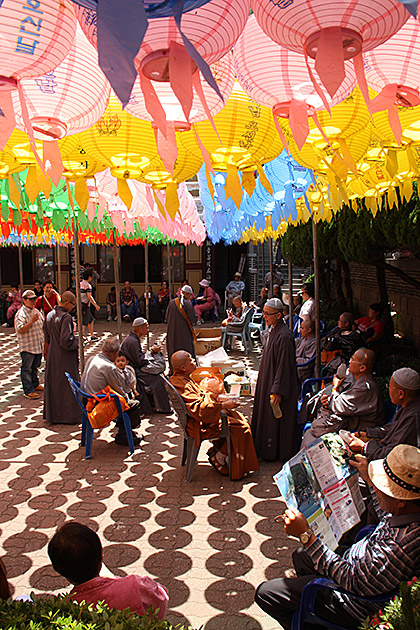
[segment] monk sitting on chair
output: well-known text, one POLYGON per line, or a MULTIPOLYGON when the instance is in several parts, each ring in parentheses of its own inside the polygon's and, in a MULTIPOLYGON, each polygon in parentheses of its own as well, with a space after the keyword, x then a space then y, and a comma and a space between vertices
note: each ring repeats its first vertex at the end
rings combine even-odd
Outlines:
POLYGON ((174 373, 169 380, 183 398, 188 411, 187 431, 189 436, 194 437, 197 446, 205 439, 213 440, 213 446, 208 452, 210 464, 221 474, 225 476, 229 475, 227 463, 227 445, 225 439, 217 439, 222 427, 221 414, 222 409, 227 412, 230 432, 231 448, 231 473, 233 481, 240 479, 247 473, 260 470, 249 424, 243 415, 234 409, 239 405, 236 401, 229 399, 223 399, 223 383, 209 383, 206 388, 201 387, 190 377, 197 367, 195 361, 188 352, 181 350, 173 354, 171 360, 174 373))

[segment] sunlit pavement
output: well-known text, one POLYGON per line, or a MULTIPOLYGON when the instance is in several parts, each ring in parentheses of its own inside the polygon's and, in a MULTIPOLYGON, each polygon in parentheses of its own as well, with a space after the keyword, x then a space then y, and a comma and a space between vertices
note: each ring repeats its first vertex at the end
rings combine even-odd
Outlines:
MULTIPOLYGON (((2 555, 15 596, 27 593, 66 592, 70 585, 50 567, 46 546, 57 526, 74 518, 97 531, 103 543, 105 564, 115 575, 148 574, 166 586, 170 594, 169 621, 207 630, 273 630, 280 627, 253 603, 254 589, 261 581, 285 575, 295 543, 286 537, 274 518, 285 507, 271 478, 280 465, 262 462, 260 472, 234 483, 221 476, 208 464, 204 444, 191 483, 185 483, 184 470, 180 465, 182 442, 180 430, 173 416, 153 415, 140 426, 145 440, 132 456, 113 442, 111 426, 94 435, 92 460, 84 460, 84 449, 79 447, 80 427, 45 424, 42 418, 42 397, 34 401, 23 398, 19 375, 20 359, 14 330, 1 328, 0 332, 2 359, 0 366, 0 540, 2 555)), ((95 323, 100 340, 86 346, 86 356, 98 352, 105 336, 116 333, 115 323, 95 323)), ((151 340, 164 340, 165 325, 151 325, 151 340)), ((258 369, 260 350, 258 345, 246 360, 251 367, 258 369)), ((233 356, 243 358, 241 342, 234 342, 233 356)), ((242 411, 249 417, 251 399, 244 399, 242 411)), ((129 324, 123 324, 123 334, 129 333, 129 324)))

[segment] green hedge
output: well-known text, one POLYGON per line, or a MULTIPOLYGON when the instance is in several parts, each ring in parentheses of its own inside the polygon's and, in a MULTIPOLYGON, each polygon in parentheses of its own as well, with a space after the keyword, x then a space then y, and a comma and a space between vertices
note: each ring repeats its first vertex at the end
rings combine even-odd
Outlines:
POLYGON ((159 621, 155 615, 147 613, 143 617, 131 612, 127 609, 123 611, 108 608, 105 604, 79 604, 67 599, 64 595, 45 598, 34 597, 35 602, 23 602, 11 600, 0 600, 0 624, 1 630, 187 630, 186 626, 174 626, 165 620, 159 621))

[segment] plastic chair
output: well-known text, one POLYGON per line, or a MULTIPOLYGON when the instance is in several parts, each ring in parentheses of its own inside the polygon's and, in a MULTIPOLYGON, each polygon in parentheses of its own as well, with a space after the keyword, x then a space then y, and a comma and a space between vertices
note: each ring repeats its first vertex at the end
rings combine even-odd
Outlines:
POLYGON ((253 344, 252 339, 250 335, 249 325, 254 312, 254 308, 250 308, 246 313, 243 324, 238 324, 236 323, 227 325, 223 335, 222 343, 223 349, 225 346, 225 344, 228 338, 230 338, 230 349, 231 347, 231 337, 240 337, 244 346, 245 351, 245 355, 248 355, 248 351, 247 342, 249 342, 250 347, 251 351, 253 348, 253 344), (239 327, 240 325, 241 329, 239 330, 229 330, 230 326, 239 327))
POLYGON ((337 625, 318 616, 315 610, 315 602, 317 593, 320 588, 327 588, 336 592, 344 594, 356 600, 374 603, 385 603, 389 601, 398 593, 398 589, 388 593, 375 597, 364 597, 356 595, 338 586, 327 578, 316 578, 307 584, 302 591, 300 603, 299 611, 294 614, 292 622, 292 630, 303 630, 311 624, 330 630, 345 630, 342 626, 337 625))
POLYGON ((251 334, 252 331, 256 331, 260 334, 259 335, 261 339, 261 333, 265 328, 265 323, 263 315, 263 314, 264 313, 255 311, 252 316, 251 320, 250 320, 248 328, 251 334))
MULTIPOLYGON (((186 482, 190 482, 195 468, 201 444, 197 448, 194 438, 188 435, 187 430, 187 422, 189 415, 186 405, 182 397, 176 389, 163 374, 161 376, 165 381, 168 394, 171 404, 177 416, 178 421, 182 429, 184 438, 181 465, 186 465, 186 471, 185 478, 186 482)), ((222 421, 222 428, 220 434, 214 439, 226 438, 227 443, 229 476, 231 480, 231 451, 230 434, 227 413, 222 411, 221 415, 222 421)))
MULTIPOLYGON (((82 420, 81 447, 85 446, 85 459, 91 459, 93 436, 93 429, 89 421, 85 405, 84 400, 96 398, 94 396, 82 391, 80 387, 80 383, 76 381, 66 372, 65 373, 73 394, 75 397, 82 411, 82 420)), ((134 446, 130 419, 128 415, 122 411, 121 403, 118 396, 111 394, 111 398, 113 398, 117 407, 118 415, 117 419, 122 418, 127 437, 130 455, 134 453, 134 446)), ((105 395, 98 395, 97 398, 105 398, 105 395)))

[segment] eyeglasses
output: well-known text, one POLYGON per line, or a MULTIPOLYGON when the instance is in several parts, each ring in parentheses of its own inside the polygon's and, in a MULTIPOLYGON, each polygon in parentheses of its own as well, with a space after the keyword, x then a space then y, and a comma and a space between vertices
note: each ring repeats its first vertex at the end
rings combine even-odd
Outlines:
POLYGON ((271 316, 279 314, 277 313, 279 312, 271 313, 266 312, 268 311, 263 311, 263 315, 266 317, 270 317, 271 316))
POLYGON ((22 299, 26 300, 35 301, 36 299, 36 297, 25 297, 22 299))

